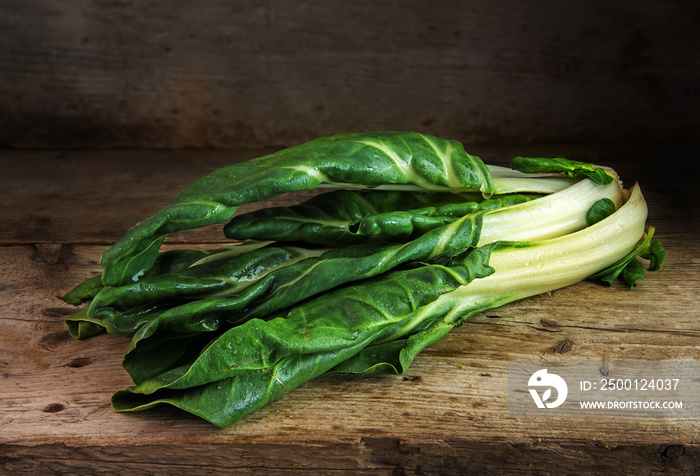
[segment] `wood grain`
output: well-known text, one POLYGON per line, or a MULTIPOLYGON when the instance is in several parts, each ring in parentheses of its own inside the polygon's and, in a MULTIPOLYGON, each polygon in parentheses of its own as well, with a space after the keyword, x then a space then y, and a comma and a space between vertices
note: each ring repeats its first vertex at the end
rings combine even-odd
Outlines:
MULTIPOLYGON (((540 473, 599 474, 614 470, 622 474, 690 474, 700 466, 700 422, 668 419, 520 419, 508 417, 507 365, 510 360, 541 361, 699 360, 700 329, 697 190, 690 175, 648 166, 647 157, 673 156, 680 160, 696 152, 677 145, 662 144, 654 146, 570 146, 556 149, 569 155, 594 158, 623 172, 623 178, 640 181, 650 207, 650 220, 667 249, 666 267, 649 275, 633 292, 618 285, 608 288, 586 282, 478 315, 423 352, 404 376, 366 376, 324 375, 224 430, 169 407, 131 415, 114 413, 109 405, 111 393, 132 383, 119 365, 129 339, 104 334, 83 342, 70 339, 63 321, 73 309, 55 298, 76 283, 99 272, 99 254, 133 222, 168 202, 181 187, 219 164, 255 157, 256 151, 77 151, 61 155, 48 151, 7 151, 1 152, 3 204, 0 214, 0 469, 0 473, 215 474, 230 472, 278 474, 300 471, 316 474, 431 474, 540 473), (40 226, 30 218, 41 212, 52 219, 40 226)), ((502 161, 519 154, 554 152, 552 147, 507 148, 482 146, 476 151, 489 162, 502 161)), ((221 244, 220 231, 213 228, 169 243, 168 247, 209 247, 221 244)))
POLYGON ((513 0, 428 2, 416 0, 380 2, 365 0, 346 2, 257 0, 200 3, 151 0, 134 3, 116 0, 60 2, 41 0, 31 2, 5 1, 0 8, 0 144, 16 147, 253 147, 287 145, 334 133, 370 130, 414 130, 463 139, 471 143, 599 142, 678 139, 699 136, 700 33, 697 27, 700 5, 684 0, 652 1, 522 2, 513 0))

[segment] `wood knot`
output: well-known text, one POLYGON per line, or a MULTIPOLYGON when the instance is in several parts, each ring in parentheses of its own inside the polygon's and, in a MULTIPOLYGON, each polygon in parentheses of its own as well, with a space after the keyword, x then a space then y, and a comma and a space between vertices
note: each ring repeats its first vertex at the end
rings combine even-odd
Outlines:
POLYGON ((410 376, 405 376, 403 377, 403 381, 417 381, 421 380, 421 376, 412 376, 408 375, 410 376))
POLYGON ((44 407, 42 411, 46 413, 56 413, 64 410, 66 406, 61 403, 52 403, 44 407))
POLYGON ((564 339, 556 343, 550 350, 556 354, 563 354, 569 352, 573 349, 573 342, 568 339, 564 339))
POLYGON ((670 460, 677 459, 685 454, 685 449, 683 445, 673 444, 666 447, 662 452, 662 456, 670 460))
POLYGON ((74 368, 80 368, 85 366, 91 363, 91 359, 88 357, 78 357, 72 359, 64 366, 74 368))

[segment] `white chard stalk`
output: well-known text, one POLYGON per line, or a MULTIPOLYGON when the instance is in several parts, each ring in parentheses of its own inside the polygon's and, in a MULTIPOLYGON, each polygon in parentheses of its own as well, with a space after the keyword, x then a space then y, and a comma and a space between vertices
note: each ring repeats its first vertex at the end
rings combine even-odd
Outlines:
POLYGON ((519 241, 526 240, 539 240, 558 237, 587 227, 586 214, 594 203, 602 199, 610 199, 617 209, 623 204, 623 190, 617 179, 604 186, 600 186, 587 179, 584 179, 562 190, 532 201, 491 211, 484 215, 482 229, 478 245, 480 246, 499 240, 519 241))
POLYGON ((460 307, 481 307, 495 301, 504 303, 547 292, 577 283, 614 264, 627 256, 644 236, 647 213, 647 206, 639 186, 635 185, 630 191, 630 196, 624 205, 611 215, 595 224, 570 234, 537 242, 513 243, 503 242, 492 252, 489 263, 496 270, 492 275, 472 282, 456 291, 461 301, 460 307))
POLYGON ((390 335, 383 337, 380 342, 387 342, 411 334, 437 316, 441 316, 430 332, 442 336, 451 327, 478 313, 522 299, 576 284, 612 266, 630 256, 645 235, 647 212, 647 206, 639 186, 635 186, 622 194, 627 199, 621 207, 605 219, 575 232, 553 238, 536 241, 502 241, 491 243, 494 247, 490 254, 489 265, 495 270, 491 275, 474 280, 463 285, 414 311, 405 324, 390 335))

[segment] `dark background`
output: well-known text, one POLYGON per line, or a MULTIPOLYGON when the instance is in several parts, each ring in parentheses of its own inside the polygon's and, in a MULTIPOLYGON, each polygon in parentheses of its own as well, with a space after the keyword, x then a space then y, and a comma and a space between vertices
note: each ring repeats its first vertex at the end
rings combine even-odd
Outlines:
POLYGON ((679 0, 658 1, 602 0, 573 2, 496 0, 492 1, 265 1, 103 0, 99 1, 7 0, 0 4, 0 146, 20 148, 174 148, 283 146, 330 134, 370 130, 416 130, 475 144, 682 142, 700 138, 700 2, 679 0))

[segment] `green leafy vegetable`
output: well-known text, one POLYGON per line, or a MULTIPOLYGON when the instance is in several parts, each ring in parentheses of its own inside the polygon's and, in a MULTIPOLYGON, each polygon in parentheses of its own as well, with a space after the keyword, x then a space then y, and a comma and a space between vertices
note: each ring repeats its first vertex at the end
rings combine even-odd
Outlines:
POLYGON ((490 274, 492 270, 485 265, 484 252, 467 255, 475 257, 457 266, 425 265, 412 270, 398 271, 351 287, 339 289, 294 308, 286 315, 266 320, 254 319, 233 328, 211 343, 192 364, 173 369, 126 391, 115 394, 113 404, 118 411, 131 410, 133 404, 139 409, 164 401, 196 413, 218 425, 225 426, 310 379, 322 374, 376 340, 413 329, 427 327, 435 316, 424 314, 420 322, 414 320, 414 310, 434 301, 441 295, 452 291, 476 278, 490 274), (225 394, 247 394, 246 398, 230 408, 225 394), (206 395, 206 401, 196 401, 206 395))
POLYGON ((338 190, 316 196, 299 205, 267 208, 234 217, 223 229, 228 238, 241 240, 266 238, 276 240, 330 245, 360 243, 370 241, 385 240, 394 241, 408 239, 421 235, 432 229, 451 223, 468 214, 522 203, 542 196, 538 194, 513 194, 484 199, 477 195, 445 193, 426 193, 395 191, 364 191, 338 190))
POLYGON ((572 160, 561 157, 557 158, 538 158, 516 157, 511 162, 511 168, 522 172, 531 173, 565 173, 570 176, 576 178, 585 177, 600 185, 606 185, 613 181, 612 171, 590 164, 572 160))
POLYGON ((60 298, 64 301, 69 304, 77 306, 85 302, 91 301, 103 287, 102 278, 101 274, 85 280, 60 298))
POLYGON ((429 260, 443 251, 484 244, 516 236, 520 239, 540 239, 558 236, 585 227, 584 213, 600 197, 612 197, 617 203, 622 201, 621 189, 614 185, 599 187, 586 181, 558 192, 535 200, 487 200, 488 206, 477 206, 474 212, 454 220, 448 225, 433 229, 410 241, 395 243, 370 243, 329 250, 282 247, 255 247, 250 252, 228 257, 239 246, 198 261, 189 268, 172 273, 154 275, 120 287, 104 287, 93 299, 87 313, 77 313, 69 321, 87 321, 105 328, 111 333, 135 334, 124 361, 124 366, 136 383, 180 361, 190 347, 190 340, 201 340, 199 333, 219 331, 223 321, 228 325, 239 324, 253 317, 261 317, 343 284, 369 278, 412 262, 429 260), (542 208, 550 212, 537 226, 523 225, 523 220, 528 220, 542 208), (516 204, 497 208, 501 203, 516 204), (484 220, 489 224, 485 229, 481 224, 484 220))
POLYGON ((590 209, 586 216, 586 221, 588 225, 594 224, 612 214, 616 209, 615 203, 611 200, 606 198, 596 201, 590 209))
POLYGON ((114 395, 113 404, 118 411, 142 410, 158 403, 169 403, 198 415, 220 426, 227 426, 306 381, 328 371, 352 372, 404 371, 420 351, 469 316, 495 306, 575 283, 626 255, 644 231, 645 204, 636 194, 622 209, 622 214, 579 232, 540 242, 492 244, 461 255, 461 262, 452 265, 428 264, 408 271, 395 271, 350 287, 338 289, 299 305, 284 315, 264 320, 253 319, 231 329, 216 339, 191 363, 169 370, 158 376, 114 395), (535 258, 550 266, 528 266, 535 258), (621 232, 624 238, 612 244, 606 243, 621 232))
POLYGON ((589 279, 598 281, 607 285, 611 285, 618 277, 622 277, 627 284, 632 288, 636 287, 637 282, 644 278, 644 270, 643 265, 636 259, 637 255, 650 261, 647 271, 655 271, 661 268, 665 259, 665 252, 661 243, 657 240, 652 240, 655 230, 652 226, 647 226, 645 235, 636 248, 623 258, 609 267, 589 277, 589 279))
POLYGON ((101 262, 104 268, 103 281, 105 285, 120 285, 140 278, 151 268, 166 235, 177 231, 219 223, 229 220, 240 205, 273 197, 288 192, 311 189, 323 184, 345 187, 367 187, 372 188, 395 185, 409 185, 422 190, 469 190, 490 193, 495 192, 489 171, 479 158, 466 153, 460 143, 414 133, 369 133, 341 135, 318 139, 243 163, 222 168, 199 180, 181 194, 172 204, 133 227, 126 236, 103 254, 101 262))
MULTIPOLYGON (((663 266, 665 259, 665 251, 660 241, 658 240, 651 240, 648 245, 641 250, 639 256, 644 259, 649 260, 648 271, 657 271, 663 266)), ((656 230, 652 227, 648 227, 647 237, 650 233, 653 237, 653 231, 656 230)))
POLYGON ((421 351, 473 315, 504 304, 589 279, 609 284, 620 277, 631 288, 664 264, 665 252, 646 222, 647 207, 638 185, 624 191, 614 170, 566 159, 515 158, 510 168, 484 165, 478 157, 467 154, 459 143, 415 133, 378 132, 322 138, 243 163, 220 169, 193 184, 169 206, 138 224, 102 256, 103 273, 81 283, 61 298, 81 308, 66 320, 70 333, 77 338, 89 338, 103 331, 132 336, 122 364, 135 384, 114 394, 112 404, 117 411, 140 411, 162 403, 176 406, 221 426, 229 425, 308 380, 327 372, 403 373, 421 351), (167 234, 190 228, 225 222, 224 235, 245 242, 215 250, 159 250, 167 234), (326 186, 336 188, 295 206, 269 208, 233 217, 238 206, 288 192, 326 186))

